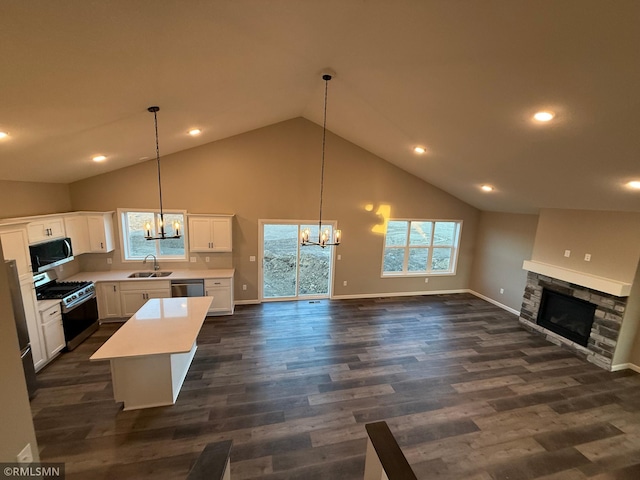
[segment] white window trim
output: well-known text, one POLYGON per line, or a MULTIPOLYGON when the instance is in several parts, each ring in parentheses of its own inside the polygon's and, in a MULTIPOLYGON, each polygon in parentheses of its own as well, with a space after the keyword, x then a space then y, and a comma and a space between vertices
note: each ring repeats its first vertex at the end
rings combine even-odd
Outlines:
POLYGON ((455 276, 457 272, 457 263, 459 255, 461 236, 463 225, 463 220, 457 219, 428 219, 406 218, 391 218, 387 221, 402 221, 409 222, 408 229, 407 244, 401 247, 387 247, 386 242, 386 227, 382 247, 381 270, 380 278, 401 278, 420 277, 443 276, 455 276), (431 237, 431 245, 427 246, 409 246, 410 230, 410 226, 411 222, 433 222, 435 232, 435 223, 442 222, 454 222, 458 224, 458 228, 456 234, 455 245, 441 245, 433 246, 433 231, 431 237), (437 271, 415 272, 411 272, 407 271, 408 265, 408 252, 410 248, 429 248, 429 255, 427 261, 427 265, 431 265, 431 260, 434 248, 452 248, 452 256, 451 261, 453 265, 452 270, 444 272, 437 271), (384 272, 384 265, 385 253, 387 248, 396 248, 404 250, 403 268, 403 272, 384 272))
MULTIPOLYGON (((117 215, 118 221, 117 223, 119 231, 121 246, 121 261, 124 263, 138 263, 143 260, 139 258, 126 258, 128 251, 128 242, 125 238, 125 233, 123 213, 132 212, 147 212, 157 214, 161 213, 159 209, 139 208, 117 208, 117 215)), ((185 247, 184 252, 184 256, 157 256, 157 260, 169 261, 174 262, 189 262, 188 224, 188 214, 186 210, 182 210, 170 209, 172 210, 163 209, 163 214, 182 214, 184 219, 182 227, 182 235, 185 247)), ((157 242, 162 240, 155 240, 157 242)))

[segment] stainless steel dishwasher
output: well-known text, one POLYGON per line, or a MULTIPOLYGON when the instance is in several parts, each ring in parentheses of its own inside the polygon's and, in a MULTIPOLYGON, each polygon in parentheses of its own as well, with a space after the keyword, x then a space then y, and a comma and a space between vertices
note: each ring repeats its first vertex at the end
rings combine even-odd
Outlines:
POLYGON ((171 293, 172 297, 200 297, 204 296, 204 280, 200 279, 195 279, 191 280, 171 280, 171 293))

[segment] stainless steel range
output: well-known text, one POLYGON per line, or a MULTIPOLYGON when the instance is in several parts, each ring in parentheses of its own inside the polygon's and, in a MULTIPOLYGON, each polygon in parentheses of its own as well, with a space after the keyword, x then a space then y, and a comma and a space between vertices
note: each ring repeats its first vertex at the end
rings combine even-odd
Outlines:
POLYGON ((98 319, 97 303, 94 284, 90 282, 58 282, 54 272, 47 272, 33 276, 36 289, 37 300, 54 299, 59 299, 61 303, 62 319, 67 349, 72 350, 99 328, 98 319))

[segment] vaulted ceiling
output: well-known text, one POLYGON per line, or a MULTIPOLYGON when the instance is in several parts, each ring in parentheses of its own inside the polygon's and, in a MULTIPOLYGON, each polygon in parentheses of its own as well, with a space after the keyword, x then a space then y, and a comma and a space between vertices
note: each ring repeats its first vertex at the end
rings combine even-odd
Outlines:
POLYGON ((298 116, 321 124, 324 83, 320 74, 326 66, 337 74, 330 83, 327 126, 333 132, 479 208, 493 211, 534 212, 541 208, 567 208, 640 211, 640 191, 624 187, 627 182, 640 179, 640 6, 638 0, 467 0, 312 0, 139 1, 33 0, 0 5, 0 130, 10 134, 0 141, 0 179, 68 183, 155 157, 153 122, 146 107, 159 104, 161 153, 165 155, 298 116), (549 123, 534 122, 531 115, 540 110, 554 111, 556 117, 549 123), (193 126, 203 130, 196 138, 185 134, 193 126), (423 156, 412 152, 415 145, 427 147, 423 156), (496 188, 487 194, 479 188, 486 183, 496 188), (108 157, 101 163, 91 161, 99 153, 108 157))

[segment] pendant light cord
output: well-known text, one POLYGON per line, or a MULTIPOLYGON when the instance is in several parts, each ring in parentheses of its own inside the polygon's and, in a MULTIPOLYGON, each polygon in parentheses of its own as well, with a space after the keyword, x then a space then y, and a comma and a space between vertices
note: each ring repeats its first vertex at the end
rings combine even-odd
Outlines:
POLYGON ((323 115, 323 126, 322 149, 321 174, 320 191, 319 221, 319 229, 318 236, 320 241, 322 233, 322 216, 323 198, 324 178, 325 156, 326 129, 327 111, 328 86, 328 82, 332 77, 329 75, 324 75, 323 78, 325 81, 324 110, 323 115))
POLYGON ((159 143, 158 129, 157 116, 157 110, 153 110, 154 116, 155 135, 156 147, 156 156, 158 176, 159 197, 160 203, 160 219, 162 223, 160 228, 161 230, 160 234, 164 236, 164 226, 163 209, 162 192, 161 175, 160 166, 159 143))

